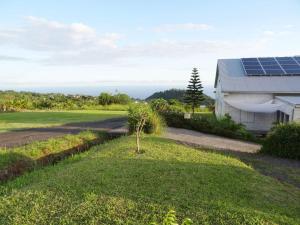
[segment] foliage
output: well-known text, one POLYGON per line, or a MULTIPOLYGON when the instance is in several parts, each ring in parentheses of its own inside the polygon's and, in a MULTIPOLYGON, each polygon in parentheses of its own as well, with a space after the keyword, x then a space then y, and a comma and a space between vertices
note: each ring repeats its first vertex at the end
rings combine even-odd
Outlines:
POLYGON ((134 132, 136 137, 136 153, 140 153, 140 139, 141 135, 144 130, 144 127, 147 122, 149 122, 151 117, 152 111, 148 104, 139 103, 131 106, 128 111, 128 121, 131 132, 134 132))
POLYGON ((287 158, 296 159, 300 160, 300 124, 298 123, 289 123, 285 124, 279 124, 272 128, 270 132, 268 134, 263 144, 261 151, 264 153, 281 157, 287 158))
MULTIPOLYGON (((0 224, 6 225, 33 224, 108 224, 121 225, 125 224, 138 225, 148 224, 153 221, 158 221, 165 216, 165 211, 171 208, 176 210, 177 219, 182 220, 186 216, 193 220, 194 224, 228 224, 232 225, 245 224, 300 224, 299 212, 300 208, 300 189, 267 176, 262 175, 239 159, 218 153, 196 149, 177 144, 173 141, 151 136, 145 136, 143 142, 144 154, 136 155, 132 151, 135 145, 135 140, 133 136, 129 136, 114 140, 92 148, 90 151, 71 157, 55 165, 31 172, 0 186, 0 224)), ((266 168, 269 164, 263 164, 266 168)))
POLYGON ((107 111, 101 110, 103 111, 95 110, 73 110, 71 111, 37 111, 5 113, 1 113, 0 120, 0 132, 3 132, 23 128, 44 127, 60 125, 68 123, 80 122, 97 121, 113 118, 115 117, 126 116, 126 111, 107 111))
MULTIPOLYGON (((161 98, 167 100, 172 105, 171 101, 170 100, 174 99, 182 103, 184 102, 184 98, 185 90, 177 89, 169 89, 171 90, 159 91, 161 92, 156 92, 150 96, 146 98, 146 101, 150 101, 154 99, 158 99, 161 98)), ((207 106, 212 105, 214 105, 214 99, 204 94, 203 95, 204 100, 203 98, 202 104, 207 106)))
POLYGON ((203 88, 200 79, 199 74, 197 68, 193 68, 191 78, 187 87, 187 89, 184 98, 184 102, 191 106, 193 115, 195 111, 195 108, 199 107, 203 100, 204 100, 203 93, 203 88))
POLYGON ((145 130, 144 128, 145 133, 150 134, 162 134, 166 125, 165 126, 165 122, 163 118, 158 112, 154 111, 152 111, 149 117, 149 120, 147 120, 145 126, 145 130))
POLYGON ((204 113, 194 114, 191 119, 184 119, 184 113, 179 113, 170 112, 162 114, 168 126, 180 128, 190 129, 206 133, 214 134, 222 136, 227 137, 246 140, 251 141, 256 141, 255 137, 250 133, 246 130, 242 124, 238 124, 233 121, 229 115, 225 115, 225 117, 218 119, 211 113, 204 113))
POLYGON ((102 92, 98 98, 99 104, 104 106, 114 104, 121 104, 125 105, 130 103, 131 101, 130 97, 126 94, 123 94, 119 93, 115 95, 109 94, 111 93, 106 93, 104 92, 103 94, 102 92))
POLYGON ((159 112, 159 113, 166 112, 170 110, 170 106, 167 100, 166 100, 162 98, 157 98, 159 99, 154 99, 150 101, 150 105, 153 110, 159 112))
MULTIPOLYGON (((176 212, 174 210, 170 210, 165 217, 163 221, 162 225, 180 225, 177 223, 176 212)), ((192 225, 192 220, 188 218, 184 219, 181 225, 192 225)), ((154 222, 149 225, 159 225, 158 223, 154 222)))
POLYGON ((128 95, 124 94, 116 94, 110 98, 110 94, 103 94, 99 95, 102 96, 101 101, 96 97, 87 95, 68 95, 51 93, 49 94, 43 94, 28 92, 2 91, 0 91, 0 112, 9 112, 27 110, 68 110, 91 109, 101 109, 102 106, 109 105, 104 103, 123 105, 127 105, 131 100, 128 95), (105 96, 107 97, 106 101, 102 100, 105 96), (104 104, 99 106, 99 101, 104 104))

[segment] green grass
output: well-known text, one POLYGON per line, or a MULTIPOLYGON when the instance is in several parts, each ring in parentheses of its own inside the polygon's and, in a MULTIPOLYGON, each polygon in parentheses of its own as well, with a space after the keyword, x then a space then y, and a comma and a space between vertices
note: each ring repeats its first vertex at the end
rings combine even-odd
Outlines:
POLYGON ((134 137, 124 137, 93 148, 88 152, 74 156, 54 166, 44 168, 25 175, 0 187, 0 224, 137 224, 142 225, 154 221, 159 221, 169 209, 175 209, 180 220, 184 217, 189 217, 197 224, 300 224, 300 190, 293 186, 262 175, 242 162, 232 157, 182 146, 171 141, 156 137, 146 136, 142 142, 142 148, 146 152, 137 156, 134 152, 134 137))
POLYGON ((120 116, 125 116, 127 111, 117 111, 83 110, 73 111, 36 111, 24 112, 4 113, 0 113, 0 132, 3 132, 16 129, 38 127, 44 127, 53 126, 76 122, 97 121, 115 117, 120 116))
POLYGON ((97 133, 89 131, 84 131, 76 135, 66 135, 62 137, 55 138, 51 138, 45 141, 38 141, 30 143, 30 144, 18 147, 6 149, 7 148, 0 148, 0 170, 5 168, 21 160, 30 164, 30 165, 34 164, 34 161, 41 157, 51 154, 58 153, 76 146, 81 145, 98 138, 104 138, 104 133, 97 133))

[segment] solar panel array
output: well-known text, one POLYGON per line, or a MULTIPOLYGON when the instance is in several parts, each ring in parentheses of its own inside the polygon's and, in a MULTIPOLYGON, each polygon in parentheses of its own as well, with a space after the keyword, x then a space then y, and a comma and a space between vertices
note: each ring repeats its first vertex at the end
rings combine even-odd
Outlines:
POLYGON ((300 75, 300 56, 295 56, 297 57, 275 57, 253 58, 243 58, 241 59, 243 67, 245 71, 248 76, 287 76, 300 75))

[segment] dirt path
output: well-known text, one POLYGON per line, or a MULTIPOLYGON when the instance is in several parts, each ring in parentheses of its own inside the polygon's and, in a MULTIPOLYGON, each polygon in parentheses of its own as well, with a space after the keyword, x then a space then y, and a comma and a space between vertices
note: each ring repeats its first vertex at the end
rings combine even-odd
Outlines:
POLYGON ((4 133, 0 133, 0 147, 6 147, 8 148, 23 145, 35 141, 45 140, 53 137, 57 137, 62 136, 68 134, 76 134, 84 130, 106 131, 119 132, 126 132, 126 130, 122 129, 126 123, 127 119, 123 117, 121 118, 115 118, 99 121, 88 122, 74 123, 66 124, 61 126, 42 128, 36 128, 26 129, 4 133))
POLYGON ((199 132, 185 129, 173 128, 167 128, 167 133, 166 131, 165 137, 182 142, 185 142, 190 144, 194 144, 201 147, 208 149, 217 150, 227 150, 239 152, 255 153, 259 150, 261 146, 258 144, 251 143, 243 141, 227 138, 214 135, 206 134, 199 132))

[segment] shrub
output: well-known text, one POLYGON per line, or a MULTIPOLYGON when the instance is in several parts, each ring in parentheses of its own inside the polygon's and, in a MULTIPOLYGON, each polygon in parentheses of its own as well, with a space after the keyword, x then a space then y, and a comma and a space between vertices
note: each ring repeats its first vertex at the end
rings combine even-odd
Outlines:
POLYGON ((119 93, 115 95, 111 95, 110 93, 106 93, 104 92, 99 95, 98 100, 99 104, 104 106, 114 104, 121 104, 126 105, 124 104, 129 104, 131 100, 129 96, 127 94, 123 94, 119 93))
POLYGON ((268 154, 286 158, 296 159, 300 160, 300 124, 298 123, 288 123, 286 124, 279 124, 272 128, 268 134, 264 142, 262 147, 261 152, 268 154))
POLYGON ((160 134, 162 133, 165 126, 165 122, 163 118, 155 111, 150 108, 149 105, 140 103, 141 104, 135 104, 131 105, 128 111, 129 113, 128 117, 128 121, 129 133, 131 133, 131 134, 136 132, 135 126, 137 119, 134 114, 136 110, 140 110, 140 107, 147 111, 147 116, 143 129, 144 132, 148 134, 160 134))
POLYGON ((164 112, 169 111, 170 107, 170 106, 167 100, 160 98, 156 99, 150 101, 150 105, 152 109, 152 110, 156 111, 160 113, 164 112))
POLYGON ((196 114, 190 119, 184 119, 184 113, 167 112, 163 114, 165 120, 167 125, 173 127, 181 128, 190 129, 206 133, 214 134, 222 136, 227 137, 246 140, 256 141, 255 137, 250 133, 246 130, 242 124, 238 124, 233 121, 229 115, 226 115, 225 117, 218 119, 211 113, 208 114, 204 113, 196 114))
POLYGON ((165 126, 165 122, 163 118, 157 112, 153 111, 152 111, 150 115, 149 120, 146 122, 144 132, 150 134, 159 134, 163 133, 164 128, 165 126))

